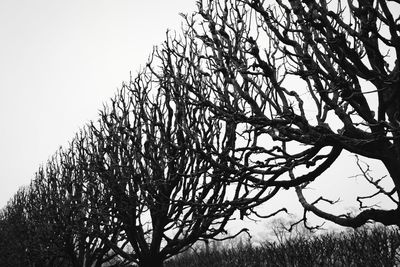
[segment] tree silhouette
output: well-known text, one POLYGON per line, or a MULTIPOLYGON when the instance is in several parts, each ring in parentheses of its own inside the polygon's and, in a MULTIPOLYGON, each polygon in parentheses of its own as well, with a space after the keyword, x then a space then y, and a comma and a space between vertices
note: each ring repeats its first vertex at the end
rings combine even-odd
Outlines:
MULTIPOLYGON (((134 262, 140 266, 162 266, 165 260, 187 249, 199 240, 220 239, 230 221, 238 216, 242 219, 253 214, 260 217, 272 216, 285 209, 264 216, 255 208, 271 199, 282 189, 294 188, 304 209, 304 223, 309 212, 343 226, 358 227, 370 221, 391 225, 400 225, 399 195, 400 191, 400 79, 399 64, 400 44, 400 1, 322 1, 277 0, 272 6, 261 0, 200 0, 197 11, 191 15, 182 15, 186 23, 182 35, 169 33, 163 45, 155 49, 145 69, 121 88, 100 113, 98 121, 88 124, 73 140, 67 149, 60 149, 38 172, 28 188, 21 189, 0 213, 0 263, 9 266, 99 266, 119 260, 121 265, 134 262), (377 189, 369 196, 357 196, 361 210, 355 215, 336 215, 321 209, 321 202, 335 204, 323 196, 311 202, 303 191, 337 161, 344 151, 357 155, 357 162, 363 178, 377 189), (361 163, 361 157, 380 161, 389 175, 380 179, 374 178, 368 166, 361 163), (368 206, 365 201, 381 194, 393 203, 394 210, 368 206)), ((237 234, 247 230, 239 229, 237 234)))
MULTIPOLYGON (((162 55, 162 51, 156 51, 153 59, 159 63, 157 70, 151 67, 156 65, 150 61, 147 68, 121 90, 104 110, 98 123, 93 123, 91 129, 96 140, 88 150, 92 152, 90 161, 98 174, 98 178, 112 197, 114 203, 113 212, 116 221, 120 223, 132 251, 120 249, 116 243, 113 249, 123 257, 142 266, 162 266, 164 260, 187 249, 200 239, 230 238, 230 235, 221 238, 220 234, 226 234, 225 227, 239 207, 251 208, 253 199, 259 197, 261 203, 274 195, 276 191, 251 192, 244 183, 233 180, 230 174, 210 164, 210 157, 219 166, 226 168, 231 164, 224 158, 213 156, 231 152, 234 129, 231 125, 221 124, 210 116, 208 112, 189 104, 189 95, 183 83, 168 79, 167 73, 173 72, 182 79, 190 79, 180 62, 171 59, 171 54, 162 55)), ((239 234, 246 229, 238 229, 239 234)))
POLYGON ((225 123, 214 116, 209 111, 191 103, 191 94, 185 83, 202 83, 201 77, 197 77, 197 73, 185 68, 185 61, 165 49, 155 50, 147 67, 117 93, 100 113, 99 120, 91 123, 77 134, 66 149, 60 148, 38 172, 29 187, 17 193, 0 219, 2 235, 9 231, 12 238, 0 244, 2 251, 7 251, 7 242, 14 243, 15 252, 6 255, 4 260, 8 265, 16 254, 20 260, 16 266, 100 266, 114 261, 121 265, 134 262, 141 266, 162 266, 166 259, 186 250, 200 240, 233 238, 248 229, 238 229, 236 233, 228 234, 226 230, 227 223, 239 215, 241 219, 249 215, 254 207, 269 200, 279 191, 275 188, 257 188, 252 181, 237 181, 233 175, 230 157, 235 149, 236 129, 238 125, 234 122, 225 123))
POLYGON ((99 220, 97 207, 104 208, 106 202, 102 196, 101 187, 93 179, 93 175, 81 164, 86 164, 85 156, 79 146, 86 140, 86 136, 82 133, 76 136, 69 149, 65 150, 61 149, 37 172, 29 187, 23 189, 18 192, 6 210, 5 217, 6 225, 11 228, 9 242, 23 245, 21 249, 24 253, 17 252, 15 258, 26 259, 25 263, 17 266, 101 266, 116 256, 97 234, 100 227, 103 235, 108 235, 111 240, 119 237, 118 225, 114 224, 112 229, 103 224, 104 212, 99 220), (14 226, 20 234, 15 234, 14 226))
POLYGON ((295 188, 299 200, 305 210, 305 218, 308 211, 322 218, 344 226, 358 227, 370 220, 388 225, 400 225, 399 195, 400 191, 400 142, 399 138, 400 108, 400 85, 399 62, 400 46, 399 1, 301 1, 297 0, 277 1, 270 5, 264 0, 227 0, 223 1, 205 0, 198 2, 199 11, 190 16, 183 15, 187 23, 183 39, 166 45, 166 49, 186 62, 186 67, 202 77, 202 83, 190 82, 186 84, 192 94, 192 101, 198 105, 209 110, 223 122, 237 124, 235 147, 229 156, 230 172, 235 174, 236 180, 252 182, 260 188, 295 188), (386 178, 394 187, 387 189, 380 179, 372 178, 368 170, 362 167, 363 175, 378 190, 369 196, 383 195, 393 202, 394 209, 384 209, 366 206, 365 201, 368 197, 358 196, 362 211, 356 215, 335 215, 321 209, 320 202, 334 203, 323 196, 313 202, 309 202, 303 193, 304 188, 324 173, 339 157, 343 151, 382 162, 388 173, 386 178))
POLYGON ((3 266, 28 266, 32 257, 31 252, 26 248, 29 248, 32 240, 28 234, 29 232, 29 228, 24 207, 26 203, 26 192, 25 188, 21 188, 1 211, 0 214, 0 264, 3 266))

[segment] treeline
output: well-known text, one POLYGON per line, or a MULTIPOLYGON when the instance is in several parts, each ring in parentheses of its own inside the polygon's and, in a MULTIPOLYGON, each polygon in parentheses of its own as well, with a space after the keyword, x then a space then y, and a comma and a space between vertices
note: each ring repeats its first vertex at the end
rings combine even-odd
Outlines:
MULTIPOLYGON (((100 112, 98 119, 82 128, 67 147, 59 149, 37 172, 30 185, 19 190, 0 214, 0 266, 101 266, 115 263, 157 267, 173 256, 185 251, 198 241, 229 237, 225 229, 231 219, 266 218, 286 210, 280 206, 271 214, 256 208, 276 195, 280 190, 293 188, 304 211, 301 221, 309 228, 307 217, 310 213, 339 225, 357 228, 371 221, 400 226, 400 114, 400 60, 396 60, 400 53, 398 21, 391 12, 399 6, 398 1, 365 1, 337 3, 322 1, 275 1, 275 6, 260 0, 198 0, 197 11, 190 15, 183 15, 184 23, 180 33, 168 33, 165 42, 154 50, 145 68, 122 87, 100 112), (321 195, 313 200, 306 189, 340 158, 343 151, 381 162, 387 174, 381 178, 374 178, 368 165, 358 164, 361 176, 373 189, 366 195, 353 196, 361 208, 358 214, 334 214, 330 208, 335 202, 321 195), (376 198, 389 200, 392 209, 376 207, 376 198), (386 28, 385 35, 379 34, 380 27, 386 28)), ((346 186, 337 182, 338 194, 346 186)))
POLYGON ((180 255, 175 257, 166 263, 166 267, 187 267, 185 266, 198 267, 206 266, 215 267, 252 267, 269 266, 274 267, 297 266, 364 266, 368 267, 381 266, 398 266, 400 263, 400 234, 398 228, 394 228, 375 227, 373 228, 363 228, 358 230, 339 233, 328 233, 309 236, 301 235, 280 241, 272 242, 267 240, 258 246, 256 246, 250 242, 245 243, 241 242, 235 245, 211 247, 208 251, 204 249, 200 250, 190 250, 180 255))
MULTIPOLYGON (((223 158, 214 158, 213 153, 229 153, 233 132, 229 125, 218 122, 204 110, 190 104, 184 86, 154 71, 149 67, 123 87, 101 112, 99 120, 88 125, 78 133, 67 148, 60 149, 45 165, 40 168, 29 186, 19 190, 0 214, 0 266, 100 266, 115 261, 126 263, 136 262, 141 266, 161 266, 165 259, 186 249, 201 238, 208 239, 225 232, 225 226, 238 206, 246 205, 254 195, 239 188, 244 186, 233 181, 229 187, 237 189, 228 195, 229 173, 223 173, 211 164, 211 159, 221 166, 229 163, 223 158)), ((161 71, 171 71, 167 65, 161 71)))

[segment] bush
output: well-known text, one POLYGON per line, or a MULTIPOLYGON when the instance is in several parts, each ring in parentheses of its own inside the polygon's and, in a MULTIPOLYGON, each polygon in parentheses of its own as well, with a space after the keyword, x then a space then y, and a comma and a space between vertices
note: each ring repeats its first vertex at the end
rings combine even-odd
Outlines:
POLYGON ((199 266, 221 267, 236 266, 240 267, 279 266, 398 266, 400 263, 400 234, 398 228, 373 227, 375 228, 363 228, 359 230, 354 230, 343 233, 333 233, 317 235, 310 237, 301 236, 289 239, 283 242, 270 242, 266 241, 259 246, 255 246, 250 243, 245 244, 241 243, 235 247, 231 248, 218 248, 212 249, 208 252, 204 249, 199 251, 193 250, 177 256, 165 263, 165 267, 195 267, 199 266))

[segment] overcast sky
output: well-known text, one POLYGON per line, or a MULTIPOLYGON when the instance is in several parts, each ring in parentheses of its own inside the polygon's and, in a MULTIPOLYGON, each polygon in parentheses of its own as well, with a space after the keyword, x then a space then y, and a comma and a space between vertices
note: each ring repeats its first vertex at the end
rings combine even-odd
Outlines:
POLYGON ((166 29, 179 29, 181 23, 180 12, 187 13, 195 10, 195 0, 175 0, 171 1, 159 0, 148 1, 130 0, 0 0, 0 190, 0 207, 4 206, 20 186, 29 184, 40 164, 44 163, 61 145, 65 146, 85 123, 97 118, 98 111, 124 82, 129 80, 130 70, 134 74, 144 65, 153 46, 164 41, 166 29))

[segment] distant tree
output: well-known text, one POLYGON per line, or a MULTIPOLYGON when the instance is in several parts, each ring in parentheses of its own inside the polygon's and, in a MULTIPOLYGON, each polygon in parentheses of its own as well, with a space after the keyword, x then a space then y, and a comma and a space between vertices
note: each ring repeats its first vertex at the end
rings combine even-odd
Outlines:
POLYGON ((121 239, 118 224, 112 222, 110 213, 111 201, 103 191, 102 184, 98 182, 97 177, 88 167, 84 144, 89 140, 83 130, 73 141, 68 149, 60 149, 36 174, 29 187, 20 189, 2 211, 0 218, 0 255, 0 266, 85 266, 96 267, 115 259, 116 255, 103 240, 103 235, 118 243, 121 239))
MULTIPOLYGON (((69 190, 67 201, 75 208, 72 232, 77 236, 75 239, 75 261, 77 266, 90 266, 99 267, 119 259, 116 254, 109 245, 105 242, 104 237, 114 241, 124 243, 124 238, 121 232, 120 224, 113 221, 112 210, 114 205, 113 200, 104 186, 100 181, 91 161, 91 153, 87 150, 94 137, 88 128, 84 128, 72 141, 68 150, 63 153, 63 158, 60 162, 64 169, 73 171, 67 176, 72 178, 66 180, 66 186, 69 190)), ((121 261, 121 267, 123 262, 121 261)))
POLYGON ((221 153, 220 158, 229 157, 228 171, 239 181, 250 182, 260 188, 295 188, 298 197, 305 210, 304 221, 308 212, 343 226, 358 227, 369 221, 381 222, 386 225, 400 225, 399 195, 400 191, 400 81, 399 63, 400 45, 400 1, 331 1, 295 0, 270 2, 258 0, 198 0, 198 11, 191 16, 183 15, 187 22, 182 39, 177 38, 165 45, 165 49, 185 62, 185 68, 196 74, 198 79, 183 80, 173 72, 169 77, 186 85, 191 94, 191 101, 201 108, 206 108, 223 123, 236 125, 235 147, 229 155, 221 153), (343 151, 382 162, 389 175, 383 179, 373 178, 366 168, 361 168, 364 178, 378 190, 367 197, 358 196, 361 212, 355 215, 335 215, 321 209, 320 202, 334 203, 323 197, 309 203, 303 193, 303 189, 320 176, 339 158, 343 151), (381 194, 394 203, 395 209, 384 209, 366 206, 364 200, 381 194), (393 186, 389 189, 383 185, 387 179, 393 186))
POLYGON ((300 224, 302 221, 295 217, 290 218, 278 217, 269 221, 266 225, 266 230, 268 231, 267 238, 272 238, 272 240, 276 241, 281 244, 282 244, 288 240, 292 239, 303 238, 310 238, 313 236, 313 232, 308 229, 302 224, 300 224))
POLYGON ((38 240, 37 245, 33 250, 41 249, 36 254, 40 257, 46 256, 48 266, 60 265, 71 266, 99 266, 115 257, 115 253, 104 243, 98 234, 100 227, 103 234, 115 239, 119 237, 118 226, 113 224, 113 229, 103 224, 107 216, 103 213, 107 209, 106 204, 109 200, 104 198, 101 184, 97 182, 96 177, 87 167, 87 159, 83 145, 88 141, 83 130, 71 143, 69 149, 60 149, 37 173, 29 188, 29 197, 25 208, 30 220, 31 231, 38 240), (101 217, 99 213, 99 207, 101 207, 101 217))
POLYGON ((13 266, 19 267, 26 266, 31 266, 32 259, 32 255, 29 249, 32 247, 32 240, 30 235, 28 222, 25 210, 24 209, 27 200, 25 188, 21 188, 1 211, 0 216, 0 266, 10 267, 13 266))

